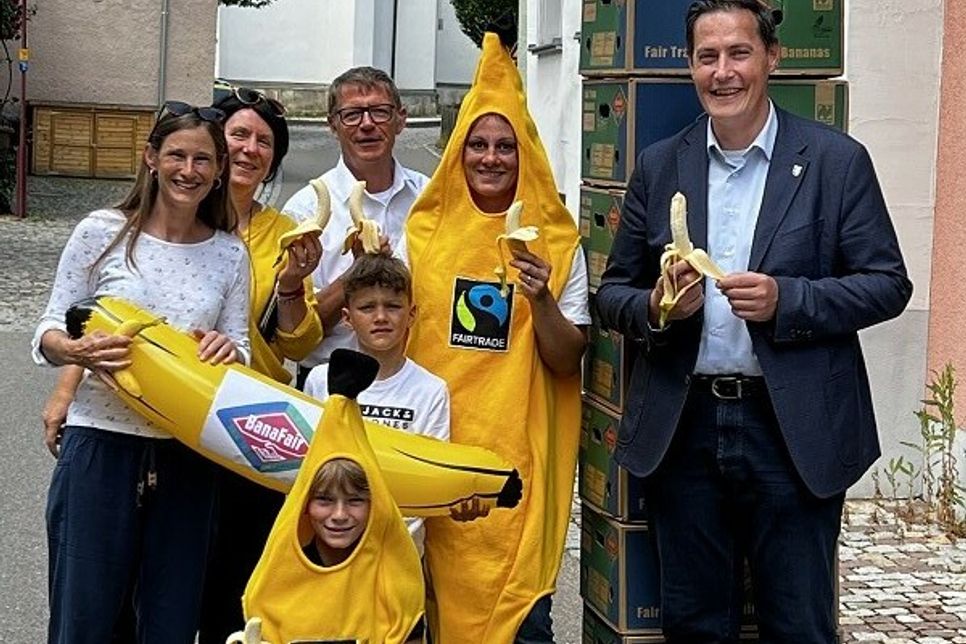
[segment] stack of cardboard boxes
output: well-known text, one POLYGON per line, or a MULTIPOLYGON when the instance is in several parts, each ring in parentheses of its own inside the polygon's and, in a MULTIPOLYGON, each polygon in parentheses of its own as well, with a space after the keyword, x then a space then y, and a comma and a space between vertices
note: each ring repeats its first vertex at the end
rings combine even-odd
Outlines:
MULTIPOLYGON (((624 193, 639 152, 649 144, 670 136, 694 120, 702 111, 688 73, 684 17, 692 0, 583 0, 580 63, 583 79, 580 232, 588 263, 592 311, 595 296, 620 219, 624 193)), ((582 503, 582 532, 580 588, 584 603, 583 643, 589 644, 662 642, 657 559, 646 518, 641 482, 614 463, 613 456, 635 348, 616 332, 603 330, 594 310, 590 344, 584 360, 584 401, 580 449, 578 487, 582 503)), ((828 79, 841 74, 843 57, 843 0, 772 0, 773 7, 784 12, 778 32, 782 58, 768 92, 776 105, 801 116, 812 118, 844 130, 847 124, 848 88, 845 81, 828 79)), ((745 637, 755 639, 754 608, 746 582, 745 637)))

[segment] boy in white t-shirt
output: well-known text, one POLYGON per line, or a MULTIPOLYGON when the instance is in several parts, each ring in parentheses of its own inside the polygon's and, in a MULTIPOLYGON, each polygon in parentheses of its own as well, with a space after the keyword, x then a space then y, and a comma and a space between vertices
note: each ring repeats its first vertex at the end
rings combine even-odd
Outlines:
MULTIPOLYGON (((444 440, 449 440, 450 415, 449 392, 444 381, 405 356, 406 343, 409 330, 415 320, 416 308, 412 301, 412 286, 410 272, 399 259, 380 254, 360 257, 344 277, 345 306, 342 310, 343 319, 355 332, 360 350, 376 359, 381 365, 376 379, 357 399, 364 418, 387 426, 444 440)), ((305 393, 321 400, 328 398, 328 364, 324 363, 312 369, 305 382, 305 393)), ((423 531, 421 519, 407 517, 406 522, 421 555, 423 551, 423 531)))

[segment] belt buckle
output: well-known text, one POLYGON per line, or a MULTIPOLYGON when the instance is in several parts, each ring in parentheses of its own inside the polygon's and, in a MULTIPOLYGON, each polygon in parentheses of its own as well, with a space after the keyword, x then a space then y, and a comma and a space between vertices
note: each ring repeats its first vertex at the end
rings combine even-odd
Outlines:
POLYGON ((738 400, 742 398, 742 383, 740 378, 731 376, 726 376, 722 377, 716 377, 711 380, 711 391, 714 396, 721 400, 738 400), (733 386, 733 390, 729 393, 726 388, 724 391, 719 389, 719 385, 733 386))

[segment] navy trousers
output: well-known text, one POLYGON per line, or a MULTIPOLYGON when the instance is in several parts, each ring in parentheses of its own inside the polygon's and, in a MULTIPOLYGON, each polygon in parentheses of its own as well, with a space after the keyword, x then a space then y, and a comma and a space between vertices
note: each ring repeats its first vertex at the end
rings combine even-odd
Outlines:
POLYGON ((707 388, 694 387, 690 393, 673 443, 657 471, 645 480, 645 493, 657 542, 661 572, 662 622, 666 641, 692 644, 737 642, 742 614, 743 559, 749 564, 762 644, 827 644, 836 642, 834 589, 836 584, 834 560, 844 494, 821 500, 809 492, 794 469, 766 391, 737 400, 720 400, 707 388))
POLYGON ((49 554, 49 590, 50 616, 48 636, 49 644, 101 644, 109 642, 124 601, 132 587, 137 639, 140 644, 194 644, 213 513, 213 475, 215 466, 174 440, 151 439, 88 428, 67 426, 50 486, 46 513, 49 554))
POLYGON ((206 574, 199 631, 199 644, 223 644, 230 634, 243 628, 245 621, 243 616, 241 599, 250 576, 259 560, 272 527, 284 501, 284 494, 252 482, 227 469, 222 469, 216 473, 217 504, 214 534, 206 574))
POLYGON ((551 613, 552 605, 552 595, 546 595, 537 600, 522 623, 515 637, 514 644, 554 644, 551 613))

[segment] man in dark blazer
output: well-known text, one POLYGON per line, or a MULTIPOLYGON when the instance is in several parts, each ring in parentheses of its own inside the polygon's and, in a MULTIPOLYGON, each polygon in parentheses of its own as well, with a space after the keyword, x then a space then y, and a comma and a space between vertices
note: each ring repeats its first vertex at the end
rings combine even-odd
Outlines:
POLYGON ((635 475, 643 478, 660 559, 663 627, 669 642, 724 642, 736 640, 741 619, 742 560, 748 558, 762 642, 788 643, 835 642, 834 559, 845 491, 880 455, 867 374, 856 332, 900 314, 912 293, 896 237, 868 152, 848 135, 773 107, 767 95, 767 82, 779 59, 774 15, 762 0, 699 0, 691 5, 686 20, 690 72, 706 114, 676 135, 646 148, 638 158, 625 198, 623 215, 596 300, 604 324, 641 343, 641 354, 633 370, 617 447, 617 461, 635 475), (665 288, 658 261, 671 237, 668 214, 672 196, 679 191, 687 197, 687 220, 695 247, 705 248, 728 275, 720 280, 705 279, 684 260, 670 269, 679 286, 699 280, 671 309, 667 326, 659 330, 659 304, 665 288))

